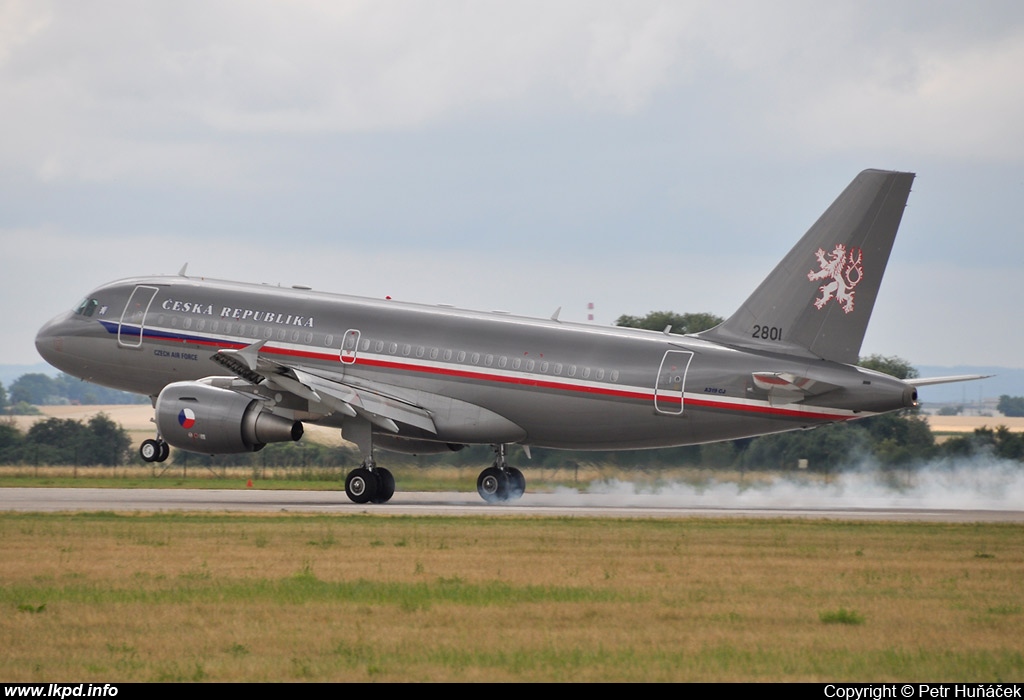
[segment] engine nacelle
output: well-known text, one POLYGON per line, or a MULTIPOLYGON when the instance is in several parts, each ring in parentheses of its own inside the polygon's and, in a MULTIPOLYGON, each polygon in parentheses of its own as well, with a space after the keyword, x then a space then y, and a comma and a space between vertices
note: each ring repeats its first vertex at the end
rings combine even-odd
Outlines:
POLYGON ((300 440, 303 433, 302 423, 284 418, 263 410, 259 401, 230 390, 218 388, 199 382, 177 382, 166 386, 158 396, 155 409, 155 417, 161 438, 172 446, 189 451, 206 454, 221 454, 259 451, 268 443, 300 440))
POLYGON ((459 451, 464 448, 464 444, 437 442, 419 439, 410 439, 375 433, 373 439, 374 446, 388 451, 412 455, 420 455, 435 454, 459 451))

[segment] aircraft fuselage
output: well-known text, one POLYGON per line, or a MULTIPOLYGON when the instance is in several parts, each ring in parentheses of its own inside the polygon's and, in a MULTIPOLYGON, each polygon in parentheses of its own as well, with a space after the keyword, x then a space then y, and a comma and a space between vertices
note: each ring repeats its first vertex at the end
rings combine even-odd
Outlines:
MULTIPOLYGON (((69 374, 106 386, 156 397, 167 384, 225 374, 224 367, 210 359, 220 349, 241 349, 264 340, 260 355, 302 365, 309 372, 356 387, 373 387, 429 411, 437 433, 404 424, 398 436, 449 443, 519 443, 548 448, 631 449, 692 444, 771 433, 856 418, 913 405, 912 389, 897 379, 854 366, 786 353, 735 348, 694 337, 623 328, 597 326, 322 293, 308 290, 170 276, 122 280, 95 289, 77 310, 57 317, 40 331, 37 346, 46 360, 69 374), (756 373, 790 375, 835 388, 809 397, 777 392, 754 378, 756 373)), ((310 407, 301 397, 267 397, 281 402, 274 411, 301 420, 341 426, 345 417, 310 407)))

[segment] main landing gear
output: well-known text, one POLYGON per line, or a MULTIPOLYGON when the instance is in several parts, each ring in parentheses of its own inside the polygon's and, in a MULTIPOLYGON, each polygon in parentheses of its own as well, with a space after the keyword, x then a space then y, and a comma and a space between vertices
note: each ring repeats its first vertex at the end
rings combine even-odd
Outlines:
POLYGON ((168 457, 170 453, 170 446, 161 439, 147 439, 140 445, 140 455, 143 460, 148 463, 157 462, 164 462, 168 457))
POLYGON ((506 447, 503 443, 495 446, 496 457, 493 465, 483 470, 478 477, 477 482, 478 495, 489 503, 494 503, 520 499, 525 491, 526 482, 525 477, 519 469, 507 465, 506 458, 506 447))
POLYGON ((363 459, 361 465, 347 474, 345 482, 345 491, 350 500, 357 504, 374 503, 379 504, 388 502, 395 493, 395 481, 391 472, 385 468, 376 466, 373 454, 373 445, 372 426, 366 419, 354 418, 345 422, 343 433, 346 439, 355 443, 360 450, 363 459))
POLYGON ((395 493, 395 481, 391 472, 385 468, 377 467, 371 458, 364 461, 362 465, 348 474, 345 485, 346 494, 354 502, 360 504, 371 502, 376 503, 387 503, 395 493))
MULTIPOLYGON (((345 439, 357 444, 363 460, 360 466, 348 473, 345 482, 345 490, 349 499, 358 504, 372 503, 379 504, 388 502, 395 493, 395 481, 391 472, 385 468, 376 466, 373 453, 373 435, 371 422, 361 417, 347 419, 342 429, 345 439)), ((477 480, 477 489, 480 496, 489 503, 504 502, 519 499, 525 491, 526 479, 520 470, 506 463, 506 444, 496 444, 494 448, 496 455, 493 465, 483 470, 477 480)))

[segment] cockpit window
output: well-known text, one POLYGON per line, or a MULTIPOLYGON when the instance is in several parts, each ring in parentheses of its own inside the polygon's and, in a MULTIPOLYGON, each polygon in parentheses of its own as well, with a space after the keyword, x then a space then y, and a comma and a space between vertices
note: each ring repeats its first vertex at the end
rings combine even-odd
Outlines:
POLYGON ((75 314, 88 317, 91 317, 98 306, 98 302, 96 299, 84 298, 78 305, 75 310, 75 314))

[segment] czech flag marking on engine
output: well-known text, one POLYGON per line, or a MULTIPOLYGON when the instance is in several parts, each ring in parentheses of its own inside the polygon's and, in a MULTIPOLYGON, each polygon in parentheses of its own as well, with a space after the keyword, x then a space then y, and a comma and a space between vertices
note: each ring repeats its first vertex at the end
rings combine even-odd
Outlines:
POLYGON ((193 410, 188 408, 183 408, 178 415, 178 421, 181 426, 186 429, 191 429, 195 424, 196 420, 193 410))

